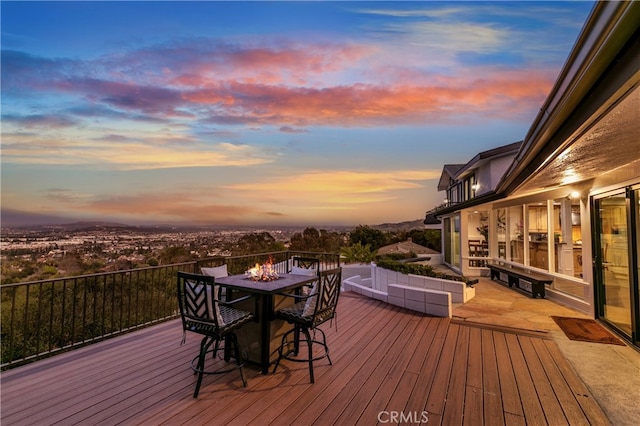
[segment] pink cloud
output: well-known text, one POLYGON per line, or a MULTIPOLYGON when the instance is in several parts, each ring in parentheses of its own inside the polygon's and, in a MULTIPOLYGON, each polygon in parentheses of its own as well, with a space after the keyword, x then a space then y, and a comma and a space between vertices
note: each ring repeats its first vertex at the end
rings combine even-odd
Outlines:
POLYGON ((198 56, 191 55, 183 62, 172 68, 175 76, 169 83, 177 87, 205 87, 223 80, 231 79, 235 81, 250 83, 275 84, 295 81, 299 84, 305 82, 312 76, 341 71, 364 59, 373 51, 372 47, 361 45, 331 45, 285 46, 274 48, 266 47, 218 46, 213 49, 200 52, 198 56))
POLYGON ((176 46, 172 48, 150 48, 85 64, 73 73, 67 61, 45 61, 16 54, 12 56, 16 67, 26 71, 22 78, 8 83, 28 85, 29 78, 44 90, 55 90, 84 98, 88 105, 103 105, 114 110, 126 112, 129 118, 167 120, 173 119, 194 120, 218 124, 273 125, 285 131, 311 125, 352 126, 419 124, 467 119, 471 115, 492 118, 514 116, 537 109, 553 82, 549 73, 540 69, 509 70, 470 68, 457 75, 435 74, 419 70, 407 70, 399 66, 368 69, 365 61, 374 51, 373 47, 362 45, 325 45, 261 47, 205 42, 192 46, 176 46), (30 67, 44 64, 51 73, 38 73, 30 67), (339 75, 352 74, 348 83, 337 83, 339 75), (313 80, 321 77, 327 80, 323 84, 313 80), (100 65, 110 69, 94 72, 100 65))
POLYGON ((547 76, 532 72, 506 72, 469 80, 451 80, 439 86, 432 86, 405 84, 389 85, 358 84, 330 87, 320 89, 227 82, 214 88, 186 92, 184 96, 189 102, 212 105, 213 121, 227 122, 232 119, 238 122, 284 124, 292 126, 325 125, 347 126, 398 123, 416 123, 440 120, 454 114, 482 114, 486 116, 502 116, 508 114, 516 114, 536 108, 544 98, 552 82, 547 76))

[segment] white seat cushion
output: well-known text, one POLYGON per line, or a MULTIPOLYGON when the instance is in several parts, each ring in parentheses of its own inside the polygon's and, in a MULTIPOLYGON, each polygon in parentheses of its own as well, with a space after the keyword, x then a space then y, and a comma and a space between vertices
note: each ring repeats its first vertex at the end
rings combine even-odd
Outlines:
POLYGON ((225 263, 224 265, 217 267, 203 267, 202 266, 201 271, 203 275, 212 276, 216 278, 228 277, 227 265, 225 263))
MULTIPOLYGON (((225 264, 218 267, 202 267, 201 271, 203 275, 212 276, 216 278, 228 277, 227 265, 225 264)), ((217 285, 215 287, 215 293, 219 298, 224 299, 226 292, 224 287, 221 287, 217 285)))
POLYGON ((318 274, 317 273, 316 269, 312 268, 310 269, 293 266, 291 272, 291 274, 298 275, 311 276, 315 276, 318 274))
POLYGON ((305 305, 303 312, 303 316, 308 317, 313 316, 316 306, 317 299, 318 283, 316 282, 311 290, 308 295, 311 296, 306 300, 305 305))

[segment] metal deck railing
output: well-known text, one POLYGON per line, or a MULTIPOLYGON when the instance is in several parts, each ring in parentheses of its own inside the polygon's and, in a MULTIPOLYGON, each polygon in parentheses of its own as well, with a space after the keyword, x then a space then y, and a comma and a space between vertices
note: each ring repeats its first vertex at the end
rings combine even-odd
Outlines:
POLYGON ((282 251, 239 256, 210 258, 184 263, 20 283, 0 285, 1 317, 1 370, 6 369, 111 337, 174 318, 179 315, 176 294, 176 276, 178 271, 194 272, 199 273, 201 267, 226 264, 230 274, 240 274, 256 263, 263 263, 271 256, 279 274, 289 271, 289 260, 295 256, 320 258, 321 269, 330 269, 340 265, 339 254, 324 253, 282 251))

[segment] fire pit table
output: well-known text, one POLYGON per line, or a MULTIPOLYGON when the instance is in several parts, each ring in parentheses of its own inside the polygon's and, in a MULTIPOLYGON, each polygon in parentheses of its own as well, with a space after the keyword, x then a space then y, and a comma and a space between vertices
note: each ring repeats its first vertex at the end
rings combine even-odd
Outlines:
POLYGON ((251 294, 258 298, 258 302, 254 306, 252 301, 245 301, 246 306, 235 306, 238 308, 254 312, 257 322, 247 324, 236 331, 239 342, 248 355, 248 361, 259 365, 263 374, 268 374, 269 366, 276 360, 278 355, 277 351, 282 335, 291 327, 286 322, 275 318, 274 314, 275 310, 293 303, 293 298, 281 296, 277 293, 289 293, 317 280, 318 276, 310 276, 291 274, 279 274, 278 278, 270 281, 255 281, 246 275, 234 275, 215 279, 215 283, 226 288, 227 298, 231 301, 234 292, 244 295, 251 294))

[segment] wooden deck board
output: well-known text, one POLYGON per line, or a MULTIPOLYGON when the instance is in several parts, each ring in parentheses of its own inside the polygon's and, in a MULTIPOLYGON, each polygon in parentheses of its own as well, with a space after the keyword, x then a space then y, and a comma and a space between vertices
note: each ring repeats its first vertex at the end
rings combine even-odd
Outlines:
POLYGON ((528 424, 541 425, 545 424, 544 412, 541 405, 527 365, 519 343, 518 336, 514 335, 505 335, 508 348, 518 389, 519 397, 522 404, 523 412, 528 424))
MULTIPOLYGON (((353 331, 345 333, 341 332, 342 341, 335 344, 331 343, 331 355, 334 365, 341 365, 341 360, 348 362, 352 354, 364 349, 368 343, 368 330, 360 327, 354 327, 353 331)), ((271 405, 261 410, 254 410, 252 424, 261 425, 271 423, 286 410, 290 410, 289 407, 292 404, 300 397, 301 393, 297 392, 288 392, 279 399, 278 404, 271 405)), ((394 317, 389 317, 389 311, 382 309, 378 309, 378 314, 369 318, 373 321, 377 321, 386 315, 387 319, 386 323, 378 322, 383 326, 382 324, 388 325, 394 317)), ((292 373, 299 374, 301 382, 307 384, 309 381, 307 369, 293 366, 288 366, 298 369, 292 373)), ((292 378, 290 383, 295 383, 292 378)))
POLYGON ((470 386, 466 386, 465 393, 463 420, 463 425, 468 426, 480 426, 484 425, 483 406, 483 400, 482 389, 470 386))
MULTIPOLYGON (((288 399, 294 398, 298 396, 310 387, 307 369, 306 365, 295 365, 292 370, 283 362, 277 373, 281 379, 275 383, 272 376, 266 376, 258 375, 250 380, 251 386, 242 390, 244 397, 236 403, 233 410, 226 410, 226 404, 218 404, 213 408, 203 407, 203 413, 198 415, 198 420, 205 421, 214 418, 216 423, 226 421, 232 422, 241 421, 239 417, 250 416, 254 403, 265 410, 270 410, 276 416, 286 410, 288 399), (276 389, 280 397, 276 399, 272 397, 272 404, 267 407, 262 402, 262 397, 271 389, 276 389), (287 390, 286 394, 281 394, 281 390, 287 390), (232 419, 224 416, 234 417, 232 419), (295 392, 290 391, 295 388, 295 392)), ((335 337, 335 344, 332 340, 332 329, 327 330, 327 338, 330 343, 332 357, 334 362, 340 359, 343 351, 363 340, 366 334, 364 329, 354 327, 357 322, 350 321, 358 315, 357 311, 340 313, 341 330, 335 337)), ((170 424, 188 424, 191 419, 188 412, 183 412, 171 417, 170 424)), ((383 321, 390 321, 393 317, 381 310, 374 318, 383 321)), ((156 418, 146 419, 145 423, 154 423, 163 418, 164 413, 160 413, 156 418)), ((315 369, 316 377, 320 377, 322 373, 319 363, 315 369)), ((265 424, 268 412, 263 412, 264 418, 263 424, 265 424)), ((189 402, 193 403, 192 397, 189 402)), ((231 403, 231 399, 226 402, 231 403)))
POLYGON ((453 372, 450 377, 443 415, 443 422, 446 426, 454 424, 458 425, 462 424, 466 389, 466 374, 457 374, 458 371, 464 371, 467 366, 469 342, 469 327, 460 327, 452 366, 453 372))
MULTIPOLYGON (((335 369, 327 374, 334 380, 327 384, 326 390, 334 394, 334 398, 328 399, 322 389, 314 387, 307 393, 315 399, 309 404, 295 403, 292 407, 298 414, 298 421, 302 424, 334 424, 329 419, 342 412, 346 405, 361 388, 364 380, 377 369, 386 357, 387 350, 395 347, 394 343, 405 327, 410 318, 400 312, 392 329, 387 332, 382 332, 369 337, 371 342, 376 342, 375 347, 358 354, 354 353, 351 364, 362 363, 358 369, 351 369, 350 373, 337 374, 335 369), (362 356, 368 353, 368 357, 362 356)), ((276 419, 276 424, 282 424, 276 419)))
POLYGON ((340 300, 338 329, 325 327, 333 365, 323 360, 315 364, 316 384, 310 384, 306 363, 283 362, 275 374, 262 375, 256 368, 247 367, 248 388, 243 388, 237 371, 218 376, 205 376, 198 400, 192 397, 196 379, 189 367, 189 361, 198 352, 199 336, 188 336, 186 344, 180 345, 182 331, 178 321, 171 321, 1 373, 1 398, 0 422, 7 425, 91 424, 96 425, 172 425, 228 424, 232 425, 341 424, 376 424, 381 414, 388 423, 390 415, 413 415, 402 423, 418 423, 424 411, 430 424, 459 425, 505 424, 510 425, 555 424, 559 419, 572 424, 609 424, 606 416, 553 341, 518 331, 452 323, 449 319, 429 317, 346 292, 340 300))
POLYGON ((482 329, 475 327, 469 327, 469 334, 468 360, 467 365, 467 386, 474 387, 480 389, 482 388, 482 366, 481 337, 482 329))
POLYGON ((600 425, 608 425, 610 423, 601 407, 599 406, 586 386, 579 378, 565 357, 564 357, 555 343, 545 341, 543 342, 552 356, 560 372, 567 383, 590 423, 600 425))
POLYGON ((413 391, 409 395, 409 397, 403 408, 401 401, 394 401, 394 405, 388 404, 389 411, 416 412, 420 412, 424 410, 435 373, 438 362, 440 357, 448 327, 449 322, 445 320, 439 323, 435 333, 434 338, 427 352, 423 366, 419 372, 413 391))
POLYGON ((500 386, 500 393, 502 397, 503 409, 505 413, 511 413, 518 417, 523 418, 524 414, 522 408, 522 404, 519 395, 512 363, 509 353, 507 344, 504 333, 493 333, 500 386))
POLYGON ((431 415, 442 415, 445 401, 448 384, 450 380, 451 372, 456 346, 459 325, 450 325, 447 331, 446 337, 437 366, 428 398, 427 403, 423 409, 431 415))
POLYGON ((392 392, 396 390, 403 373, 411 360, 414 353, 419 349, 418 345, 422 340, 416 337, 423 335, 428 328, 429 321, 410 321, 402 334, 395 342, 396 356, 388 352, 385 357, 385 364, 381 363, 376 370, 362 386, 361 391, 357 393, 339 417, 335 419, 335 424, 355 424, 361 416, 367 419, 376 418, 381 406, 384 406, 391 396, 392 392))
POLYGON ((551 355, 542 341, 538 339, 532 339, 531 343, 534 347, 542 364, 548 372, 548 379, 569 423, 573 425, 588 425, 589 423, 581 408, 564 378, 560 372, 551 355))
POLYGON ((539 399, 544 409, 546 419, 549 424, 559 425, 568 424, 566 417, 565 417, 559 402, 551 386, 543 365, 541 363, 529 337, 521 336, 519 338, 524 355, 539 399))
POLYGON ((502 404, 502 397, 499 380, 495 346, 493 338, 493 332, 487 329, 482 331, 483 380, 484 424, 504 424, 504 414, 502 404))

